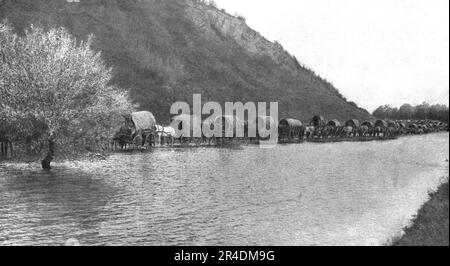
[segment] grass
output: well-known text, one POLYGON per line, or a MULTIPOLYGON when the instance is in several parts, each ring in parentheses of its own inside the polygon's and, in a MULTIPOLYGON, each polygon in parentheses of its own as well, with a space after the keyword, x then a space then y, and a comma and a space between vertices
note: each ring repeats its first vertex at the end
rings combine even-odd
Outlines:
POLYGON ((392 246, 449 246, 449 189, 448 176, 446 182, 440 186, 436 192, 430 193, 430 200, 424 204, 413 221, 412 226, 404 229, 404 235, 396 239, 392 240, 392 246))

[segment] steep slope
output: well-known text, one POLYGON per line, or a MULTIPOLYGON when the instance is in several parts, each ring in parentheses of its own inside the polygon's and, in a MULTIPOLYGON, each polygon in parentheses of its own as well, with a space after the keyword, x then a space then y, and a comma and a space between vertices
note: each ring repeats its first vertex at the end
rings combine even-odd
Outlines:
POLYGON ((293 117, 306 120, 318 113, 329 119, 335 118, 343 120, 351 118, 367 119, 372 117, 368 112, 347 101, 332 85, 319 77, 313 72, 304 67, 278 44, 270 42, 246 25, 244 20, 230 15, 216 8, 195 0, 82 0, 75 2, 64 0, 0 0, 0 18, 8 20, 20 33, 32 23, 48 27, 63 26, 79 39, 86 39, 91 33, 95 36, 94 49, 101 51, 105 60, 115 71, 114 84, 129 90, 132 98, 144 109, 151 110, 163 124, 168 120, 170 107, 173 102, 180 100, 191 102, 193 93, 202 93, 204 101, 279 101, 280 117, 293 117))

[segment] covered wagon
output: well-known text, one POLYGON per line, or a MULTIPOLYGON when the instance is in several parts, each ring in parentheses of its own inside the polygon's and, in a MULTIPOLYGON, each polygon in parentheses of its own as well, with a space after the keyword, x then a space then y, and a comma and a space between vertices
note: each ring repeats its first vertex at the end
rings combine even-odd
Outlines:
POLYGON ((327 126, 334 127, 332 128, 340 127, 341 125, 341 124, 337 119, 333 119, 333 120, 328 121, 327 126))
POLYGON ((299 140, 303 140, 304 132, 304 128, 303 124, 300 120, 292 119, 286 118, 288 119, 283 119, 279 122, 278 129, 279 138, 280 140, 284 140, 286 139, 290 140, 294 139, 298 137, 299 140))
POLYGON ((352 120, 348 120, 345 124, 345 127, 351 127, 355 129, 359 128, 360 126, 360 122, 356 119, 350 119, 352 120))
POLYGON ((396 121, 392 120, 389 120, 387 121, 388 127, 397 128, 399 127, 399 125, 396 121))
POLYGON ((365 126, 369 128, 370 129, 375 127, 375 123, 371 121, 364 121, 361 125, 361 126, 365 126))
POLYGON ((405 122, 399 122, 398 124, 400 128, 407 128, 407 126, 405 122))
POLYGON ((387 121, 383 120, 377 120, 375 123, 375 127, 386 128, 388 127, 388 125, 387 121))
POLYGON ((310 121, 310 126, 317 127, 321 127, 325 126, 326 123, 324 117, 322 116, 314 116, 310 121))
POLYGON ((413 134, 421 134, 423 131, 422 125, 415 123, 413 123, 409 125, 410 132, 413 134))
POLYGON ((325 128, 324 129, 321 134, 324 138, 332 136, 335 137, 341 134, 343 129, 340 121, 336 119, 331 119, 333 120, 328 121, 325 128))
POLYGON ((418 125, 414 123, 413 123, 408 126, 411 128, 418 129, 418 125))
POLYGON ((145 146, 146 144, 150 145, 154 145, 155 141, 156 124, 156 120, 154 116, 151 112, 145 111, 135 112, 131 114, 124 116, 124 123, 120 129, 115 135, 113 141, 123 147, 128 145, 145 146))

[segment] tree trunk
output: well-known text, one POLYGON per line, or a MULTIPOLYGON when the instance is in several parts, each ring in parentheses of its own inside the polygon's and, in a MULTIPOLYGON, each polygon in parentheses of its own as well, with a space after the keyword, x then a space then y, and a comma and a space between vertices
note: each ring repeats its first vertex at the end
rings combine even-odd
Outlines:
POLYGON ((12 140, 9 144, 10 146, 10 157, 12 158, 14 155, 13 144, 12 140))
POLYGON ((41 163, 44 170, 50 170, 51 168, 50 164, 53 159, 55 150, 55 140, 53 135, 50 135, 49 140, 48 138, 49 150, 47 156, 43 159, 41 163))

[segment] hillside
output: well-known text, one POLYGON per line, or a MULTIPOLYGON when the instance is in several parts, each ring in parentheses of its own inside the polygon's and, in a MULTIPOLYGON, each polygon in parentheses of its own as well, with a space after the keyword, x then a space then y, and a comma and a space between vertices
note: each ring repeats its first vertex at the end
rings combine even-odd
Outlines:
POLYGON ((86 39, 89 34, 95 35, 94 49, 101 51, 106 63, 115 70, 114 84, 129 91, 132 98, 143 109, 153 111, 161 124, 169 120, 169 109, 172 103, 178 100, 191 102, 193 93, 201 93, 206 101, 279 101, 280 117, 292 117, 307 120, 317 113, 323 115, 328 119, 336 118, 342 120, 353 118, 364 119, 372 118, 368 112, 347 101, 333 86, 302 65, 278 44, 268 41, 257 32, 248 27, 243 19, 232 16, 214 7, 192 0, 82 0, 78 3, 65 0, 0 0, 0 19, 7 19, 19 33, 32 23, 48 27, 63 26, 79 39, 86 39))

